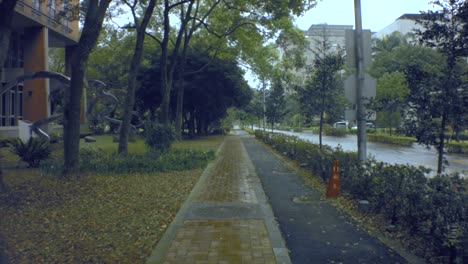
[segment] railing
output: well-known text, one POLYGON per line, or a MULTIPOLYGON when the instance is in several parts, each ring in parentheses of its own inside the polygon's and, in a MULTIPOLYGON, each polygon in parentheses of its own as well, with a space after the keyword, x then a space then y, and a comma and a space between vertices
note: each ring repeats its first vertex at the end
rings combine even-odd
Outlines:
POLYGON ((35 20, 39 20, 41 22, 45 25, 47 25, 53 28, 56 28, 60 26, 60 32, 64 33, 65 34, 71 34, 73 30, 68 27, 60 22, 60 21, 44 13, 43 13, 39 10, 20 0, 19 0, 16 5, 16 9, 26 13, 26 9, 30 10, 31 14, 31 17, 35 18, 35 20))

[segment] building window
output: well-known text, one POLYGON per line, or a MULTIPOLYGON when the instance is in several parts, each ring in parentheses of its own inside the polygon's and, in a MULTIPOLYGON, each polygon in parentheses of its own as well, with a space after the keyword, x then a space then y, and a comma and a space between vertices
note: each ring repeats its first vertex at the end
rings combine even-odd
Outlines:
POLYGON ((65 26, 66 27, 68 27, 69 23, 69 0, 63 0, 62 5, 62 6, 59 19, 60 19, 61 24, 65 26))
POLYGON ((32 0, 32 5, 34 9, 40 11, 40 0, 32 0))
POLYGON ((9 91, 4 93, 1 97, 0 118, 0 122, 1 126, 17 126, 17 120, 21 120, 23 116, 23 110, 22 108, 23 104, 22 99, 23 101, 23 85, 21 84, 14 88, 9 91))
POLYGON ((48 0, 48 16, 53 19, 55 19, 56 11, 56 4, 55 0, 48 0))

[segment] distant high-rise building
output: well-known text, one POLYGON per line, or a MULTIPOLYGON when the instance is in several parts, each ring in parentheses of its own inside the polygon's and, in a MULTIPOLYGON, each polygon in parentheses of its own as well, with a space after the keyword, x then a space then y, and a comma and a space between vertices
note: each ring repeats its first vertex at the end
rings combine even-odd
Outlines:
POLYGON ((413 34, 415 29, 423 29, 422 25, 417 23, 416 20, 420 18, 422 16, 419 14, 404 14, 399 17, 393 22, 384 28, 380 30, 374 34, 374 37, 378 38, 382 38, 387 35, 391 35, 395 31, 400 33, 402 35, 413 34))
POLYGON ((304 34, 308 42, 308 44, 304 54, 305 58, 305 64, 304 68, 297 70, 296 73, 297 82, 302 83, 306 80, 309 75, 310 70, 314 67, 315 54, 319 52, 320 46, 325 41, 329 47, 329 52, 337 52, 345 49, 345 31, 354 29, 352 25, 339 25, 317 24, 312 24, 308 30, 304 31, 304 34))

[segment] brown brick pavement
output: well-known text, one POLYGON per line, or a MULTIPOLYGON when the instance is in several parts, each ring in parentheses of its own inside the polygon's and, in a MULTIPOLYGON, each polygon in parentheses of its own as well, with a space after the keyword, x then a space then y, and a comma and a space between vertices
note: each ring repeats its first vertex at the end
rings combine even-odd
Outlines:
POLYGON ((205 185, 197 198, 197 202, 206 202, 210 201, 223 202, 235 202, 256 203, 256 198, 254 193, 248 182, 249 171, 245 164, 247 159, 244 148, 238 137, 230 136, 226 138, 223 149, 220 153, 218 160, 213 172, 209 177, 205 185))
MULTIPOLYGON (((162 254, 162 261, 157 261, 155 257, 149 259, 149 263, 163 263, 167 264, 180 263, 277 263, 271 240, 271 230, 272 214, 267 221, 266 216, 255 219, 246 218, 238 214, 235 219, 225 215, 217 215, 221 210, 201 219, 187 219, 187 212, 177 213, 185 216, 178 225, 164 252, 156 252, 156 255, 162 254)), ((253 182, 258 179, 239 136, 227 136, 218 154, 217 160, 212 168, 206 170, 209 174, 201 180, 201 186, 193 193, 194 197, 189 203, 187 211, 193 209, 195 205, 200 206, 207 204, 211 206, 219 204, 224 206, 235 205, 239 206, 248 205, 258 206, 257 194, 253 187, 253 182)), ((159 248, 165 247, 158 244, 159 248)))
POLYGON ((185 222, 184 227, 180 230, 167 255, 165 264, 180 263, 211 263, 215 264, 222 263, 276 263, 271 244, 268 238, 266 229, 262 220, 193 220, 185 222))

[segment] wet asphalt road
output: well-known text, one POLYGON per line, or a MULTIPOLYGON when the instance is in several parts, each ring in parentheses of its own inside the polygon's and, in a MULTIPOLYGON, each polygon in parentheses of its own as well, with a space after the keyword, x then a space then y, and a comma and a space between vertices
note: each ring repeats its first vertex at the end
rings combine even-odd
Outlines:
MULTIPOLYGON (((367 145, 368 156, 375 157, 376 160, 386 162, 392 164, 409 164, 415 166, 422 166, 433 169, 434 173, 437 169, 437 152, 434 148, 428 149, 425 146, 414 143, 412 147, 405 147, 379 143, 369 142, 368 140, 367 145)), ((333 147, 337 147, 339 144, 344 150, 351 151, 357 151, 357 136, 349 135, 343 138, 323 136, 323 144, 333 147)), ((465 171, 464 177, 467 177, 468 169, 468 158, 466 155, 444 154, 449 163, 446 172, 461 172, 465 171)), ((275 132, 298 136, 300 138, 318 144, 319 140, 318 135, 307 132, 302 132, 276 131, 275 132)))

